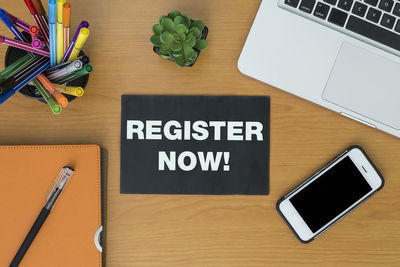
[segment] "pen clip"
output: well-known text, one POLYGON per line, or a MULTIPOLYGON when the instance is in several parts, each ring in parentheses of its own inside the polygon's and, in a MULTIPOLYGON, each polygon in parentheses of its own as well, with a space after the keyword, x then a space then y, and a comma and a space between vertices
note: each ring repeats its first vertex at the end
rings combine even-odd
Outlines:
POLYGON ((62 179, 64 178, 67 171, 65 167, 61 169, 61 170, 55 179, 52 185, 48 191, 45 198, 45 201, 48 201, 50 197, 55 190, 62 179))

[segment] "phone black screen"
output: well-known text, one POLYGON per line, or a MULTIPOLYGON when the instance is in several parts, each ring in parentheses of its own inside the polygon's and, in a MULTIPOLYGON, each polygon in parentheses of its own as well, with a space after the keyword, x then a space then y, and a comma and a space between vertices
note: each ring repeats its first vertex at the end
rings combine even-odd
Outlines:
POLYGON ((347 156, 330 169, 299 192, 289 199, 290 201, 304 220, 313 233, 317 231, 330 221, 364 196, 372 189, 350 158, 347 156))

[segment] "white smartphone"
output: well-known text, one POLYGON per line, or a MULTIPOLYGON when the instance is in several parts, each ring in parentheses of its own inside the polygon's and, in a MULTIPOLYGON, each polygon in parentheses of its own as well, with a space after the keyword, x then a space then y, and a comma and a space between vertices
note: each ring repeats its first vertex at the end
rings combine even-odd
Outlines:
POLYGON ((304 243, 310 242, 316 238, 354 209, 382 188, 384 184, 384 179, 360 146, 354 146, 349 148, 308 179, 301 184, 277 202, 277 209, 280 214, 299 240, 304 243))

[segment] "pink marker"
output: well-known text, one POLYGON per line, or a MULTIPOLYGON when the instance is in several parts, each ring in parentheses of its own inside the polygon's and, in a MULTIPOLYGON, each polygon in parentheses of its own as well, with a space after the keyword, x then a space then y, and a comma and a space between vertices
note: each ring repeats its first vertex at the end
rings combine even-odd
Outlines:
POLYGON ((0 35, 0 43, 2 43, 9 46, 15 47, 20 49, 38 54, 46 57, 50 57, 50 55, 49 51, 43 49, 32 47, 32 45, 27 43, 9 38, 0 35))
POLYGON ((33 40, 31 44, 33 46, 31 47, 38 48, 42 49, 46 47, 45 43, 43 42, 39 39, 34 39, 36 40, 33 40))

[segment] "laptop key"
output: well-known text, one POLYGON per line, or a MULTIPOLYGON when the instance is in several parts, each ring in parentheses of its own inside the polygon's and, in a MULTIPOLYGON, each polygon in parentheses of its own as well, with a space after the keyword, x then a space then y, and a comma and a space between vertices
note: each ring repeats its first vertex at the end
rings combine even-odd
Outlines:
POLYGON ((325 2, 332 5, 336 5, 337 1, 338 0, 322 0, 325 2))
POLYGON ((314 16, 315 16, 322 19, 326 19, 327 16, 329 12, 330 6, 323 3, 319 2, 317 4, 314 12, 314 16))
POLYGON ((357 2, 356 1, 353 7, 352 12, 352 13, 359 16, 363 17, 365 14, 367 10, 367 5, 357 2))
POLYGON ((347 17, 347 13, 344 12, 335 8, 332 8, 331 12, 328 18, 328 21, 338 26, 343 27, 346 21, 347 17))
POLYGON ((300 10, 307 13, 311 13, 314 7, 316 1, 314 0, 302 0, 299 7, 300 10))
POLYGON ((351 7, 353 3, 353 0, 339 0, 338 5, 338 7, 344 10, 349 11, 350 11, 351 7))
POLYGON ((379 6, 379 8, 385 11, 390 12, 393 6, 394 2, 393 0, 381 0, 379 6))
POLYGON ((378 10, 373 8, 369 8, 366 18, 371 21, 377 23, 379 22, 382 12, 378 10))
POLYGON ((364 2, 370 5, 375 6, 378 4, 378 0, 365 0, 364 2))
POLYGON ((400 35, 385 29, 372 23, 366 21, 358 17, 351 15, 346 25, 346 29, 382 44, 390 47, 400 52, 400 35))
POLYGON ((381 25, 387 28, 392 29, 396 20, 397 19, 393 16, 386 14, 384 14, 382 18, 381 25))
POLYGON ((400 16, 400 3, 396 3, 396 4, 393 10, 393 14, 397 16, 400 16))
POLYGON ((297 8, 299 1, 300 0, 285 0, 284 2, 285 4, 295 8, 297 8))
POLYGON ((400 20, 398 20, 395 27, 395 31, 400 33, 400 20))

